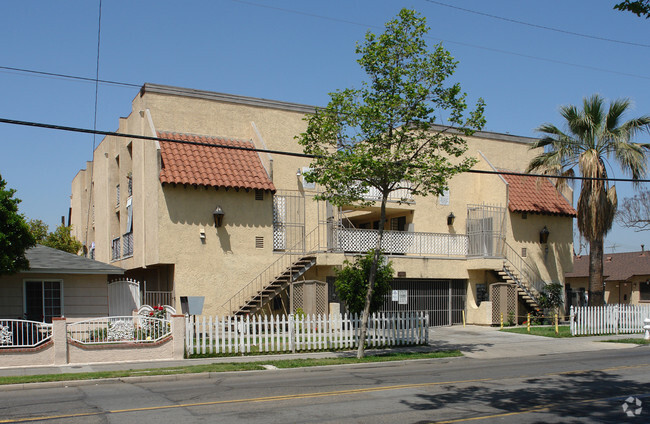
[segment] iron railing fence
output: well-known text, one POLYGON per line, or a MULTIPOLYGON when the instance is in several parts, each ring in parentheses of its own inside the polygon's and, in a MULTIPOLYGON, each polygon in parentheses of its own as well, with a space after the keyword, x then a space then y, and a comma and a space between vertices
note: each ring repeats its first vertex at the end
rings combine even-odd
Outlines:
POLYGON ((52 338, 53 325, 47 323, 27 320, 13 319, 2 319, 0 322, 0 348, 22 348, 39 346, 52 338))
POLYGON ((158 341, 166 337, 171 335, 171 322, 166 319, 138 315, 134 316, 121 316, 97 318, 68 324, 67 329, 69 338, 74 341, 83 344, 108 344, 131 343, 149 343, 158 341))
POLYGON ((318 226, 294 245, 289 247, 280 257, 266 268, 225 302, 222 307, 227 307, 228 313, 233 313, 251 299, 256 296, 263 290, 273 281, 292 266, 295 262, 303 256, 319 251, 320 247, 326 236, 324 226, 318 226))
POLYGON ((547 284, 538 272, 507 243, 504 243, 504 258, 512 265, 514 269, 527 285, 531 292, 536 301, 539 295, 539 294, 543 292, 547 284))
POLYGON ((123 253, 122 257, 125 258, 131 256, 133 256, 133 251, 134 247, 133 242, 133 233, 131 232, 123 235, 122 239, 123 249, 123 253))
POLYGON ((172 291, 151 291, 145 290, 143 294, 143 299, 142 304, 147 305, 155 306, 162 305, 169 305, 175 307, 174 297, 172 291))

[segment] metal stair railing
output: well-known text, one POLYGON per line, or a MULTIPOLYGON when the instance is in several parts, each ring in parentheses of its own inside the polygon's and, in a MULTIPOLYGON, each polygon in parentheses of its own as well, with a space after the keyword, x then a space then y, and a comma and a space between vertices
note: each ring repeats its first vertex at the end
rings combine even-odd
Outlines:
POLYGON ((512 266, 514 270, 518 273, 519 277, 515 276, 514 274, 504 267, 504 271, 537 303, 539 294, 543 292, 547 284, 542 278, 539 273, 526 262, 507 242, 504 242, 504 257, 508 264, 512 266), (521 281, 523 276, 523 281, 521 281))
POLYGON ((303 238, 290 248, 285 251, 277 260, 272 263, 243 287, 229 299, 222 304, 222 308, 228 305, 228 313, 233 313, 247 303, 248 301, 256 296, 284 272, 291 268, 297 259, 309 254, 319 252, 322 238, 319 230, 321 226, 319 225, 311 231, 303 238))

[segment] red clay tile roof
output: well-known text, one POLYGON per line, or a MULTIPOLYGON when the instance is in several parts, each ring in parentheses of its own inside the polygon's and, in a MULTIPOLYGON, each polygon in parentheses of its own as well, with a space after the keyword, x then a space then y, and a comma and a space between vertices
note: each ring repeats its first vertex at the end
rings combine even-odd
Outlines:
MULTIPOLYGON (((650 278, 650 251, 638 252, 612 253, 603 255, 604 261, 604 268, 603 273, 605 277, 605 281, 625 281, 634 276, 639 276, 648 275, 650 278)), ((574 262, 573 271, 565 274, 565 278, 578 277, 588 277, 589 273, 589 255, 583 255, 581 256, 574 256, 574 262)))
POLYGON ((554 185, 548 178, 511 175, 503 175, 503 177, 509 185, 509 210, 512 212, 526 212, 556 215, 571 216, 575 217, 577 215, 576 211, 562 194, 558 191, 554 185))
MULTIPOLYGON (((160 140, 162 167, 160 174, 160 183, 185 184, 241 189, 256 189, 269 190, 275 192, 275 188, 268 176, 258 156, 257 152, 244 150, 220 148, 187 144, 160 140)), ((253 142, 215 137, 173 133, 167 132, 159 132, 157 137, 192 142, 253 148, 253 142)))

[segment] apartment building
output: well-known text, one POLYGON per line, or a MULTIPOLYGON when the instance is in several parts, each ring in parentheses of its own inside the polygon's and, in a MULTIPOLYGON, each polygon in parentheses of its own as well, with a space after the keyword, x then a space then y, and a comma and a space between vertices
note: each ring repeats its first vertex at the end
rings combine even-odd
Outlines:
MULTIPOLYGON (((89 257, 127 269, 125 276, 142 282, 144 302, 178 305, 182 296, 203 296, 205 314, 247 314, 302 310, 324 313, 338 306, 332 278, 345 259, 375 247, 380 206, 338 208, 313 198, 320 188, 303 180, 310 159, 278 152, 302 153, 295 137, 306 129, 305 115, 315 110, 313 106, 145 83, 133 101, 130 115, 120 119, 117 132, 150 138, 107 136, 96 148, 93 159, 72 181, 71 220, 76 237, 83 242, 89 257)), ((435 325, 469 322, 489 324, 504 310, 523 312, 537 307, 536 296, 547 282, 564 282, 564 274, 572 269, 573 210, 570 192, 561 194, 548 179, 510 175, 467 173, 452 178, 448 191, 441 196, 415 197, 396 192, 389 201, 383 248, 396 271, 393 289, 384 306, 387 311, 428 310, 435 325)), ((505 134, 478 132, 468 139, 468 154, 478 159, 475 169, 489 171, 522 171, 536 152, 529 149, 532 139, 505 134)), ((368 199, 378 195, 369 190, 368 199)))

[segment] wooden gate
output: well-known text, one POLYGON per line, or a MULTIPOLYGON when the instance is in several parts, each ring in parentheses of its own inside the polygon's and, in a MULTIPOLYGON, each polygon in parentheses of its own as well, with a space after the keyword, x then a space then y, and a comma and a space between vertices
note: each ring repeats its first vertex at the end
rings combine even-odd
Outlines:
POLYGON ((490 286, 490 298, 492 302, 492 324, 496 325, 500 324, 501 317, 503 317, 504 322, 508 322, 511 316, 516 323, 518 319, 518 308, 517 289, 515 284, 507 283, 496 283, 491 285, 490 286))
POLYGON ((294 313, 298 308, 302 309, 305 314, 317 314, 328 315, 328 290, 327 283, 325 282, 313 280, 305 280, 303 281, 297 281, 293 283, 293 294, 294 298, 293 303, 294 313))
POLYGON ((140 284, 138 281, 129 279, 120 279, 108 283, 109 316, 128 316, 132 314, 133 310, 137 310, 141 307, 140 292, 140 284))

